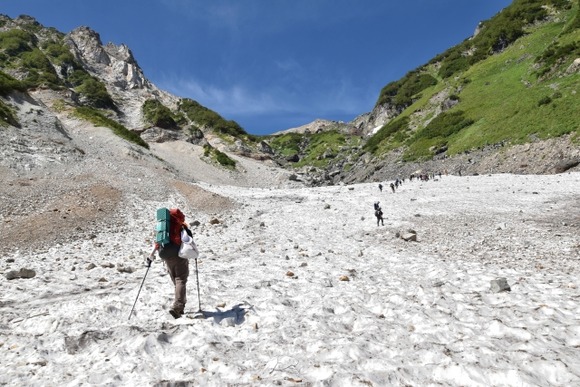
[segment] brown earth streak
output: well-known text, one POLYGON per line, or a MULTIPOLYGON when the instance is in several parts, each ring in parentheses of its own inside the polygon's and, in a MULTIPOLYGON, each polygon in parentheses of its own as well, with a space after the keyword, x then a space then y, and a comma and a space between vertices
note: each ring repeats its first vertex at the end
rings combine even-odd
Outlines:
POLYGON ((175 179, 172 184, 175 189, 186 198, 188 205, 195 210, 206 213, 221 213, 221 212, 233 209, 237 206, 236 202, 231 199, 219 195, 205 190, 199 187, 175 179))

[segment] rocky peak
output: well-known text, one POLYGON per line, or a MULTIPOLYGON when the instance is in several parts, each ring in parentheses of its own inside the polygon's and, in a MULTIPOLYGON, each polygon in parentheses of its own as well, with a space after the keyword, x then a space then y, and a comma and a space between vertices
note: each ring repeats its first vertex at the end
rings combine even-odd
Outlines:
POLYGON ((178 98, 160 90, 147 79, 127 45, 123 44, 117 45, 110 42, 103 45, 99 34, 87 27, 78 27, 64 38, 76 58, 90 74, 104 82, 110 94, 116 102, 125 101, 116 105, 122 113, 124 123, 131 128, 140 127, 142 123, 141 105, 148 99, 155 98, 161 100, 166 106, 173 107, 177 104, 178 98))
POLYGON ((104 50, 111 56, 120 61, 123 61, 130 64, 136 64, 136 60, 127 45, 123 44, 119 45, 118 46, 110 42, 104 46, 104 50))
POLYGON ((146 79, 128 47, 124 44, 116 45, 112 43, 107 43, 104 47, 101 41, 99 34, 87 27, 79 27, 66 36, 69 45, 79 61, 94 75, 102 79, 107 83, 121 90, 140 89, 150 87, 150 83, 146 79))
POLYGON ((400 112, 393 106, 389 104, 375 106, 371 112, 362 114, 349 123, 351 127, 355 128, 356 132, 359 134, 371 136, 377 132, 381 127, 397 116, 400 112))
POLYGON ((41 25, 36 21, 36 19, 30 16, 26 15, 21 15, 15 19, 11 19, 8 15, 0 14, 0 31, 8 30, 16 27, 21 28, 27 26, 37 26, 41 25))
POLYGON ((104 49, 101 42, 100 35, 96 32, 85 26, 82 26, 75 29, 69 34, 67 36, 67 41, 73 52, 79 61, 85 65, 90 69, 94 71, 100 66, 97 65, 104 65, 106 66, 110 64, 109 56, 104 49))

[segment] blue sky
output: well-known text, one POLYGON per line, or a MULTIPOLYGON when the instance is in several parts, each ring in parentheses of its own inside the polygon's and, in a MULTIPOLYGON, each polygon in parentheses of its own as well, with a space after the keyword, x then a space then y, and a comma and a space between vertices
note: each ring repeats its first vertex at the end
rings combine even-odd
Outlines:
POLYGON ((14 18, 22 14, 33 16, 43 25, 67 33, 79 26, 88 26, 100 34, 102 43, 127 44, 148 79, 160 88, 178 96, 191 98, 230 120, 236 120, 248 133, 265 134, 306 124, 317 118, 348 121, 372 109, 383 86, 428 61, 437 54, 471 36, 479 21, 488 19, 510 4, 510 0, 191 0, 2 0, 0 12, 14 18))

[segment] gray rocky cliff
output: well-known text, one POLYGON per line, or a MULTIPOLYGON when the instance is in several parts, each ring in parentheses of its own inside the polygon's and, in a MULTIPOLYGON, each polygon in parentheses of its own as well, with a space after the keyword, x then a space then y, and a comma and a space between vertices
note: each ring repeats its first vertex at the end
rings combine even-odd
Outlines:
POLYGON ((94 76, 103 81, 121 113, 122 119, 128 128, 139 128, 144 125, 141 109, 144 102, 149 99, 158 99, 165 105, 172 109, 176 108, 179 98, 159 89, 146 78, 129 48, 125 44, 117 45, 109 42, 105 45, 101 42, 100 35, 96 32, 87 27, 78 27, 66 36, 66 42, 76 59, 94 76))

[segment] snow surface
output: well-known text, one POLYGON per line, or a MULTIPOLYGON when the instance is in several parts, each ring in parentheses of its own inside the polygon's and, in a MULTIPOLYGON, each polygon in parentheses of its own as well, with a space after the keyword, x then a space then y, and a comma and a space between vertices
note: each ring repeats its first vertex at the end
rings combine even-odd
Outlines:
MULTIPOLYGON (((0 280, 0 385, 51 386, 239 385, 266 386, 580 386, 580 292, 579 288, 580 216, 580 173, 544 176, 497 175, 461 177, 447 175, 430 182, 407 181, 394 193, 387 189, 380 193, 376 184, 288 189, 260 189, 198 183, 204 188, 236 200, 242 205, 212 226, 205 218, 193 233, 201 254, 198 263, 201 306, 206 318, 192 319, 193 314, 175 321, 168 313, 174 289, 159 258, 148 271, 143 262, 151 246, 156 207, 180 204, 179 197, 160 202, 133 200, 141 219, 128 218, 130 233, 120 234, 104 231, 91 239, 34 251, 22 250, 5 256, 1 264, 34 269, 38 275, 30 279, 0 280), (512 290, 493 294, 489 281, 505 276, 512 290), (379 199, 385 215, 385 226, 377 227, 372 204, 379 199), (418 242, 406 242, 395 234, 416 230, 418 242), (136 299, 134 314, 127 319, 136 299)), ((195 263, 191 261, 186 312, 198 310, 195 263)), ((184 208, 189 222, 197 219, 184 208)))

